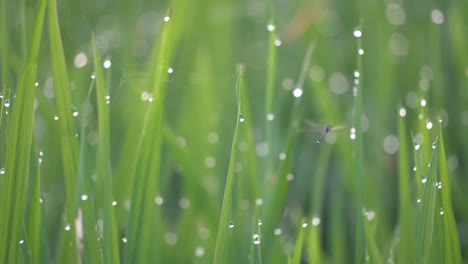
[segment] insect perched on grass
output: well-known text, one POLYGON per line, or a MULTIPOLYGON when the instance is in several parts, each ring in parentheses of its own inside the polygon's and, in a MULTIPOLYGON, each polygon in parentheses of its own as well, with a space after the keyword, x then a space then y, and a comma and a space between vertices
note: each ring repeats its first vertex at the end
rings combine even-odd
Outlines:
POLYGON ((339 126, 326 125, 320 124, 310 120, 304 120, 304 123, 308 126, 307 131, 320 132, 321 130, 321 134, 320 137, 316 140, 316 144, 319 145, 324 137, 331 132, 342 129, 348 127, 347 125, 337 125, 339 126))

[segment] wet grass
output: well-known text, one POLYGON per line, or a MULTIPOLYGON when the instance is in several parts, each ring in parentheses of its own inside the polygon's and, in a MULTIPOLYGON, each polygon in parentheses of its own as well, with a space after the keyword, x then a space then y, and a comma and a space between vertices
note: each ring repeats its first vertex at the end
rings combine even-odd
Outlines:
POLYGON ((1 0, 0 165, 0 263, 429 263, 464 263, 468 255, 468 207, 465 201, 468 118, 468 68, 465 3, 458 1, 404 4, 366 1, 359 5, 346 1, 325 4, 291 1, 265 3, 246 1, 156 3, 144 0, 127 5, 92 2, 42 0, 36 2, 1 0), (346 125, 346 129, 313 132, 304 120, 331 126, 346 125))

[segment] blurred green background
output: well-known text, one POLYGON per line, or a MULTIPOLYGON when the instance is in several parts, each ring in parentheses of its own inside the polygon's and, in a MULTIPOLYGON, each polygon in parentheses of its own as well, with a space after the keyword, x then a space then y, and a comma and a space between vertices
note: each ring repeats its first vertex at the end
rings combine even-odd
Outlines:
MULTIPOLYGON (((138 1, 81 0, 57 2, 57 11, 69 82, 78 142, 86 142, 80 148, 83 183, 88 189, 98 240, 102 238, 105 188, 113 192, 119 258, 131 264, 130 251, 140 252, 142 263, 211 263, 213 259, 232 141, 237 120, 237 88, 240 64, 244 69, 242 77, 245 92, 242 109, 244 119, 239 137, 230 220, 234 226, 228 230, 225 263, 285 263, 298 260, 302 263, 351 263, 355 255, 355 203, 356 199, 355 150, 350 134, 355 106, 353 90, 357 78, 362 92, 363 186, 363 208, 367 239, 366 260, 373 263, 414 263, 415 236, 412 248, 399 248, 402 203, 411 204, 416 215, 419 182, 413 168, 418 165, 418 154, 413 149, 414 145, 430 146, 439 134, 439 117, 445 142, 446 163, 450 177, 453 212, 463 260, 468 258, 468 207, 466 203, 468 143, 466 137, 468 130, 468 2, 459 0, 441 1, 347 1, 343 0, 237 1, 138 1), (110 162, 113 185, 107 186, 99 170, 99 103, 92 92, 89 116, 82 115, 94 73, 92 39, 93 32, 102 61, 106 91, 109 96, 110 162), (149 223, 141 224, 142 231, 151 237, 138 245, 146 250, 126 249, 133 205, 151 210, 149 223), (397 155, 403 144, 411 148, 407 159, 411 201, 401 201, 400 163, 397 155), (143 175, 140 166, 152 166, 151 142, 152 132, 163 137, 157 174, 143 175), (147 195, 151 200, 131 201, 136 182, 143 177, 155 178, 147 195), (314 144, 323 131, 310 129, 303 120, 348 127, 328 134, 320 145, 314 144), (297 99, 293 96, 304 60, 309 61, 299 113, 293 110, 297 99), (315 228, 306 234, 304 250, 294 257, 303 220, 315 228), (163 117, 146 115, 153 96, 164 108, 163 117), (358 26, 362 31, 362 67, 357 69, 358 43, 353 32, 358 26), (397 126, 401 111, 405 108, 405 142, 401 141, 397 126), (288 137, 296 117, 299 123, 292 150, 288 150, 288 137), (171 28, 165 43, 162 39, 166 15, 169 9, 171 28), (161 122, 164 128, 146 131, 143 124, 161 122), (163 82, 162 99, 154 89, 154 82, 163 82), (310 61, 305 54, 310 42, 314 48, 310 61), (163 63, 160 47, 165 45, 167 58, 163 63), (412 256, 404 260, 397 258, 405 250, 412 256), (255 245, 253 234, 259 234, 262 243, 255 245), (167 74, 157 70, 168 65, 167 74), (278 179, 286 172, 287 182, 278 179)), ((68 259, 59 253, 69 250, 60 245, 65 226, 66 194, 59 125, 52 71, 48 19, 47 11, 38 59, 35 93, 33 146, 28 177, 40 171, 41 223, 41 259, 32 259, 24 248, 22 261, 36 263, 62 263, 68 259), (39 170, 35 166, 39 151, 43 153, 39 170)), ((8 142, 11 112, 15 111, 16 87, 28 53, 37 7, 36 1, 3 1, 1 8, 2 103, 0 168, 5 168, 8 142)), ((445 255, 441 243, 432 242, 430 263, 441 263, 445 255)), ((78 249, 79 261, 94 263, 101 258, 85 258, 91 251, 78 249)), ((435 219, 434 240, 444 236, 443 224, 435 219)), ((27 222, 33 186, 30 179, 25 218, 27 222)), ((421 163, 426 167, 427 158, 421 158, 421 163)), ((75 197, 82 200, 82 192, 75 197)))

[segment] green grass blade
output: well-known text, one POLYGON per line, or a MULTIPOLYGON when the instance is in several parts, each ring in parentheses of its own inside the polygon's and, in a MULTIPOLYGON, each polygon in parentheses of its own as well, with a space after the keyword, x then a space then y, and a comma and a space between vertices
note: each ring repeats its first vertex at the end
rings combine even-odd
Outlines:
POLYGON ((40 179, 41 169, 42 155, 43 154, 39 153, 38 164, 35 177, 33 178, 32 187, 32 191, 30 203, 29 208, 29 213, 27 221, 27 233, 28 235, 27 244, 29 248, 30 256, 31 260, 39 260, 40 258, 41 237, 42 217, 42 205, 40 201, 40 196, 41 188, 40 179))
POLYGON ((321 245, 320 232, 320 218, 316 217, 313 217, 308 231, 307 242, 308 255, 309 263, 324 263, 324 262, 321 245))
POLYGON ((94 64, 96 84, 96 90, 98 110, 99 134, 98 156, 99 170, 104 180, 104 202, 103 206, 104 212, 103 216, 104 224, 103 251, 104 263, 119 263, 118 244, 114 207, 112 204, 113 200, 112 180, 110 146, 110 132, 109 115, 108 92, 106 92, 103 69, 97 48, 94 34, 92 40, 93 46, 94 64))
POLYGON ((161 171, 161 160, 162 138, 164 119, 164 106, 169 64, 172 57, 172 47, 176 45, 173 38, 172 21, 170 10, 166 16, 159 43, 157 56, 152 56, 152 60, 148 62, 149 67, 149 72, 154 76, 152 93, 153 101, 149 102, 148 110, 145 115, 141 132, 141 140, 138 144, 139 156, 138 155, 137 175, 134 179, 131 203, 127 251, 126 261, 130 263, 139 263, 148 262, 151 255, 159 255, 157 251, 159 241, 161 224, 155 226, 154 222, 162 223, 160 217, 159 208, 154 206, 154 197, 157 195, 159 187, 159 179, 161 171), (157 244, 152 248, 147 247, 151 244, 157 244), (156 234, 157 239, 153 238, 156 234))
POLYGON ((453 263, 455 264, 462 263, 461 257, 460 246, 454 213, 453 214, 450 186, 450 181, 447 166, 447 158, 446 158, 444 141, 441 127, 439 126, 439 164, 440 182, 438 187, 441 187, 442 206, 441 210, 443 226, 443 249, 444 263, 453 263))
POLYGON ((291 262, 293 264, 301 264, 303 246, 304 242, 304 235, 305 229, 307 226, 307 224, 304 220, 303 222, 299 228, 299 233, 297 238, 295 244, 293 255, 291 262))
POLYGON ((16 92, 16 99, 12 108, 11 126, 9 132, 9 147, 6 153, 6 165, 1 185, 0 200, 0 211, 3 215, 0 219, 0 263, 19 263, 19 241, 23 228, 25 209, 25 204, 32 138, 33 133, 34 101, 34 92, 30 91, 34 88, 34 83, 36 79, 38 56, 45 14, 46 0, 39 1, 27 60, 20 77, 16 92))
POLYGON ((243 92, 243 68, 240 68, 236 85, 236 90, 238 95, 237 100, 237 107, 236 126, 232 142, 227 176, 222 205, 221 213, 218 228, 215 250, 214 263, 224 263, 227 248, 228 238, 228 230, 230 222, 231 207, 232 201, 232 193, 234 182, 234 172, 237 160, 237 147, 240 127, 240 123, 245 119, 241 112, 243 92))
POLYGON ((49 3, 48 17, 49 15, 49 36, 53 78, 56 107, 57 108, 60 142, 64 172, 65 190, 66 194, 65 203, 65 224, 68 230, 62 231, 63 233, 61 244, 64 248, 59 251, 59 257, 60 262, 73 263, 77 263, 78 259, 76 243, 75 229, 76 201, 76 178, 78 158, 78 144, 76 136, 75 121, 72 112, 72 105, 70 85, 60 31, 57 12, 57 5, 56 0, 51 0, 49 3))
MULTIPOLYGON (((270 246, 272 239, 273 231, 279 223, 283 209, 288 187, 287 175, 291 173, 292 163, 294 159, 294 153, 296 145, 297 136, 302 116, 302 95, 294 99, 293 107, 291 117, 292 115, 291 125, 288 131, 284 153, 286 154, 286 157, 279 167, 278 177, 276 181, 268 181, 264 188, 266 188, 265 193, 268 193, 262 219, 265 219, 263 226, 264 239, 263 252, 264 260, 267 261, 269 259, 265 257, 270 255, 270 246), (271 189, 271 191, 266 190, 271 189)), ((304 83, 309 67, 313 52, 315 48, 315 42, 311 42, 309 45, 304 58, 297 84, 297 88, 304 92, 304 83)))
MULTIPOLYGON (((362 78, 363 72, 362 59, 363 55, 361 52, 362 48, 362 41, 361 37, 357 37, 357 70, 359 74, 356 78, 357 83, 353 92, 354 98, 354 110, 353 123, 355 130, 354 150, 355 152, 355 213, 355 263, 364 263, 365 257, 366 246, 364 225, 362 211, 364 207, 364 175, 363 166, 364 162, 363 151, 363 144, 362 123, 361 119, 362 115, 362 99, 363 95, 362 78)), ((357 29, 362 32, 361 28, 357 29)))
MULTIPOLYGON (((276 70, 276 66, 277 48, 275 44, 275 41, 277 37, 277 33, 276 28, 275 21, 273 17, 271 17, 268 25, 267 26, 269 32, 268 49, 267 66, 268 64, 267 73, 266 93, 265 112, 265 128, 265 140, 269 145, 271 150, 273 145, 272 138, 272 122, 266 117, 270 114, 273 114, 273 105, 275 93, 276 70)), ((267 170, 269 167, 267 165, 267 170)))
POLYGON ((1 70, 1 80, 0 87, 8 86, 12 85, 10 82, 10 72, 9 51, 10 53, 9 44, 9 39, 10 41, 8 26, 9 25, 8 20, 7 0, 1 0, 0 5, 0 13, 1 11, 0 20, 0 30, 1 38, 0 42, 1 60, 2 65, 1 70))
POLYGON ((434 224, 436 196, 436 188, 438 160, 438 150, 436 147, 432 152, 432 156, 429 163, 428 176, 424 181, 423 186, 423 194, 421 198, 421 206, 420 213, 418 218, 417 233, 416 256, 416 263, 428 263, 434 234, 434 224))
POLYGON ((98 235, 96 227, 96 222, 97 222, 94 210, 94 202, 95 196, 92 191, 92 182, 91 178, 85 176, 85 163, 87 138, 86 125, 89 121, 90 103, 90 99, 94 84, 94 78, 91 82, 86 100, 83 106, 81 113, 82 119, 80 133, 80 146, 79 161, 77 175, 77 193, 81 196, 78 200, 78 208, 77 222, 80 227, 76 227, 82 230, 81 236, 77 235, 77 240, 79 244, 78 247, 83 249, 81 256, 82 263, 103 263, 101 245, 98 239, 98 235))
POLYGON ((398 263, 414 263, 415 245, 412 240, 416 237, 414 224, 416 215, 415 212, 415 198, 411 195, 414 187, 414 181, 411 180, 410 175, 410 158, 409 145, 407 137, 406 120, 405 122, 406 109, 400 107, 400 114, 398 120, 398 135, 399 141, 398 164, 399 186, 399 216, 400 240, 398 253, 398 263))

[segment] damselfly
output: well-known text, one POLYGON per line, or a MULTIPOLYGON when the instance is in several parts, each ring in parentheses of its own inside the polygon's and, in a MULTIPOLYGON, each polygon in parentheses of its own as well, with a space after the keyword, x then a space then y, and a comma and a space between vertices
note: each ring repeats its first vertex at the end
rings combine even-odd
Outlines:
POLYGON ((316 141, 317 145, 321 143, 325 136, 331 132, 339 130, 348 127, 347 125, 337 125, 339 126, 326 125, 320 124, 310 120, 304 120, 304 123, 307 125, 308 129, 306 129, 314 132, 318 132, 322 131, 320 136, 316 141))

